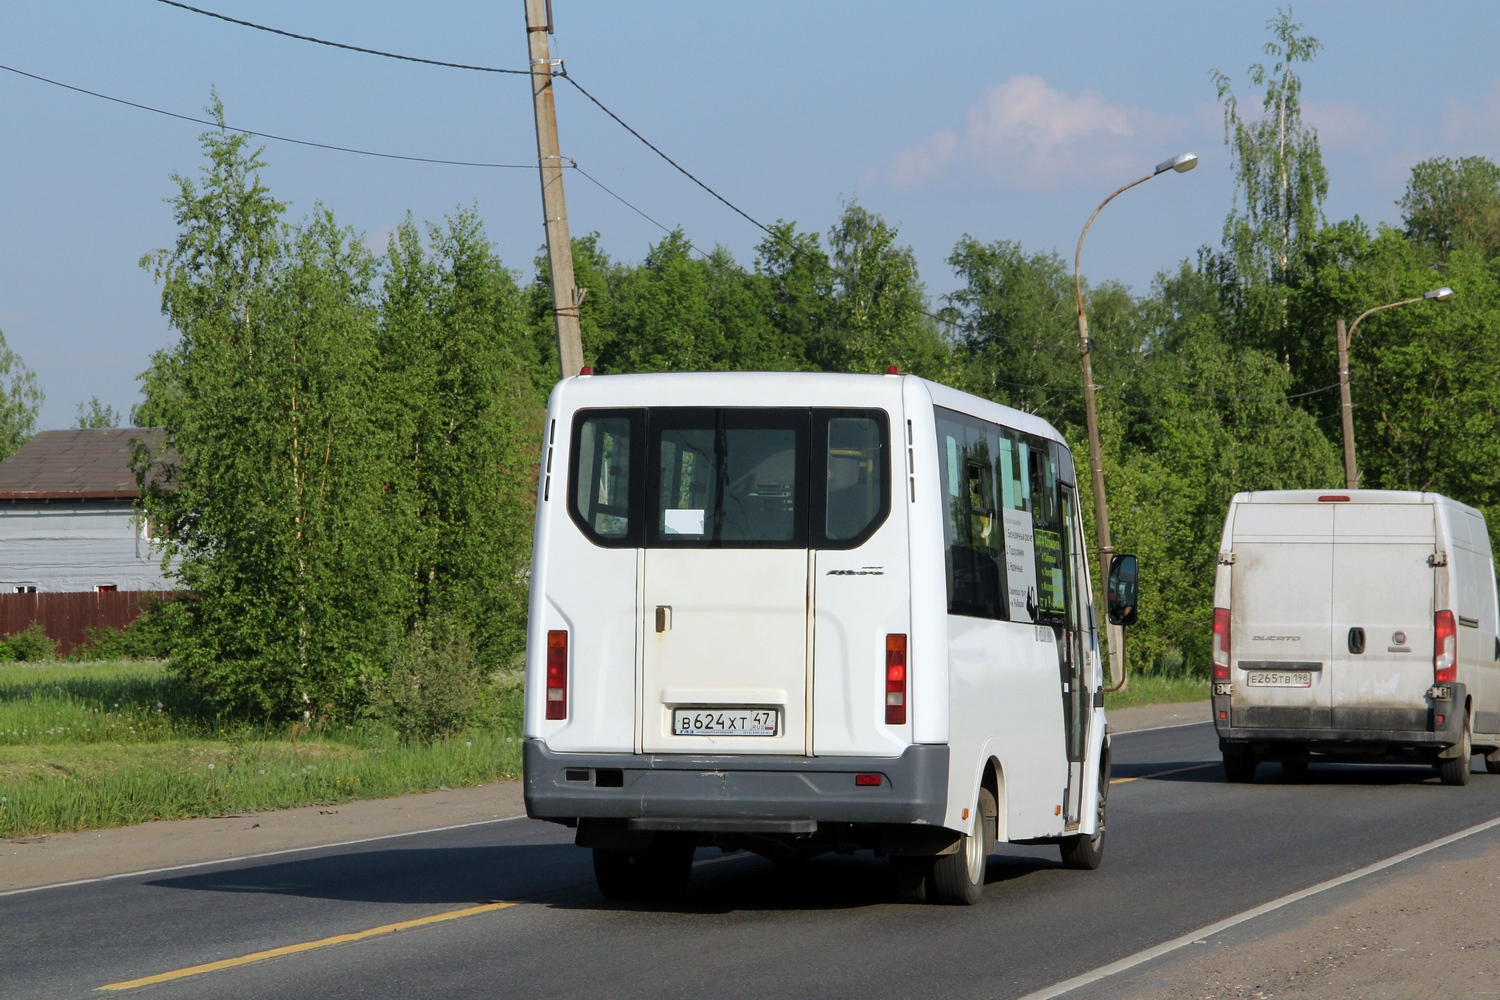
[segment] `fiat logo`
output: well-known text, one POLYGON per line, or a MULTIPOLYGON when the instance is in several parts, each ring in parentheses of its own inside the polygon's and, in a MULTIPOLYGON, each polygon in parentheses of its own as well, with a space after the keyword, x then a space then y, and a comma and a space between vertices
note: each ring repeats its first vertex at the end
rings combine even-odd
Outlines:
POLYGON ((1397 631, 1392 634, 1392 643, 1395 645, 1404 645, 1407 640, 1407 634, 1403 631, 1397 631))

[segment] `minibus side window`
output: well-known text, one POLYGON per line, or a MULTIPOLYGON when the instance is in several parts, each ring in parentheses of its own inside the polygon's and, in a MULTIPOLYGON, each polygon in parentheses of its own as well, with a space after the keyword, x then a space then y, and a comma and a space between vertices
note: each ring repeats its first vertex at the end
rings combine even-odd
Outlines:
POLYGON ((574 420, 571 472, 571 513, 575 521, 595 542, 605 545, 638 545, 639 527, 633 514, 632 474, 633 446, 638 450, 638 427, 641 421, 640 411, 583 411, 574 420))
POLYGON ((1058 491, 1057 462, 1045 441, 1031 441, 1030 481, 1034 522, 1039 620, 1062 624, 1066 615, 1066 556, 1063 545, 1061 507, 1058 491))
POLYGON ((886 468, 884 443, 885 424, 873 416, 829 415, 826 421, 826 490, 823 521, 824 538, 833 543, 855 539, 874 524, 884 511, 889 476, 886 468))
POLYGON ((1007 618, 1009 592, 1006 584, 1004 527, 1000 506, 1002 492, 996 476, 994 458, 1001 435, 998 428, 941 408, 937 413, 937 430, 943 487, 944 525, 949 614, 998 619, 1007 618))

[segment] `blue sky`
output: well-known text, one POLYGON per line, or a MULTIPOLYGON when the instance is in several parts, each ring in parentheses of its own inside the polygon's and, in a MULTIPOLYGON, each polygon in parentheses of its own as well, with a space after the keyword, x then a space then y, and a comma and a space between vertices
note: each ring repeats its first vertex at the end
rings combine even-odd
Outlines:
MULTIPOLYGON (((706 3, 555 0, 554 52, 586 87, 669 153, 756 217, 825 231, 848 198, 898 224, 934 296, 954 287, 944 259, 962 234, 1070 255, 1079 229, 1100 197, 1173 153, 1192 149, 1203 159, 1194 173, 1164 175, 1115 202, 1092 228, 1083 263, 1090 280, 1116 279, 1144 291, 1155 274, 1218 239, 1233 187, 1209 70, 1225 70, 1251 104, 1245 67, 1259 59, 1275 3, 706 3)), ((138 399, 135 377, 172 337, 159 313, 159 291, 137 259, 172 241, 169 174, 199 170, 198 128, 0 72, 0 328, 46 389, 42 426, 68 427, 91 394, 123 411, 138 399)), ((217 86, 232 124, 341 145, 437 157, 526 164, 536 155, 526 79, 458 72, 331 50, 230 25, 147 0, 8 0, 0 9, 0 63, 137 102, 194 115, 217 86)), ((1304 72, 1306 118, 1319 127, 1331 180, 1328 217, 1392 222, 1410 165, 1430 155, 1500 155, 1500 4, 1298 3, 1294 14, 1327 47, 1304 72)), ((267 142, 268 184, 300 217, 320 201, 378 246, 405 215, 437 220, 458 206, 477 206, 505 262, 528 278, 543 237, 536 173, 406 164, 267 142)), ((457 62, 525 66, 522 0, 442 2, 200 0, 196 5, 305 34, 457 62)), ((563 152, 663 224, 683 226, 696 245, 724 244, 748 264, 758 232, 682 178, 564 85, 557 97, 563 152)), ((597 231, 611 256, 638 260, 662 231, 572 174, 567 191, 574 233, 597 231)))

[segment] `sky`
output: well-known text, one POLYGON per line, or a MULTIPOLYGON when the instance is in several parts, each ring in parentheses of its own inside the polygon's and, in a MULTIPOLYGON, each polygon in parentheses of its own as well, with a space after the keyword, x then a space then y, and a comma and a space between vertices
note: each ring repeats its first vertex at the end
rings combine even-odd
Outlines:
MULTIPOLYGON (((1081 226, 1104 195, 1180 151, 1201 156, 1195 172, 1163 175, 1114 201, 1090 231, 1082 262, 1086 277, 1148 291, 1154 275, 1218 242, 1234 190, 1211 70, 1228 73, 1245 108, 1259 108, 1246 69, 1262 56, 1275 2, 846 3, 764 0, 752 4, 554 0, 553 54, 582 85, 663 150, 755 218, 825 232, 852 199, 898 226, 934 298, 956 286, 945 259, 963 235, 1071 256, 1081 226)), ((388 153, 522 165, 518 170, 409 163, 265 141, 266 182, 297 219, 321 203, 378 251, 403 218, 438 221, 461 206, 477 209, 504 262, 528 280, 544 238, 527 79, 424 66, 326 48, 225 23, 150 0, 7 0, 0 8, 0 64, 140 104, 198 117, 216 88, 231 126, 388 153)), ((197 175, 202 127, 0 72, 0 330, 45 389, 41 428, 72 427, 80 404, 95 396, 123 413, 139 400, 137 376, 175 338, 160 313, 160 290, 139 258, 174 241, 171 174, 197 175)), ((1306 121, 1318 127, 1330 180, 1327 217, 1399 224, 1396 205, 1412 165, 1433 155, 1500 157, 1500 4, 1444 3, 1299 2, 1293 14, 1325 47, 1302 72, 1306 121)), ((638 261, 666 227, 682 226, 696 246, 723 245, 749 265, 761 233, 669 167, 565 84, 556 96, 562 152, 656 223, 571 172, 565 182, 573 234, 597 233, 611 257, 638 261)), ((193 5, 301 34, 447 61, 525 68, 523 1, 199 0, 193 5)))

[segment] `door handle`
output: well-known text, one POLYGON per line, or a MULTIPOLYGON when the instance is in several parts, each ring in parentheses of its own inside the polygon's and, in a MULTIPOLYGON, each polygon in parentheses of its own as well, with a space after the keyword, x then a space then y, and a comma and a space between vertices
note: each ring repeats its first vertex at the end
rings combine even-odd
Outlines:
POLYGON ((655 628, 656 632, 661 633, 671 630, 672 624, 672 610, 671 606, 659 605, 655 609, 655 628))
POLYGON ((1366 641, 1365 630, 1361 627, 1351 627, 1348 633, 1347 644, 1349 652, 1353 654, 1362 654, 1365 649, 1366 641))

